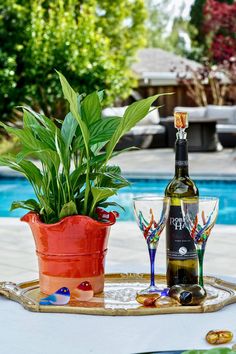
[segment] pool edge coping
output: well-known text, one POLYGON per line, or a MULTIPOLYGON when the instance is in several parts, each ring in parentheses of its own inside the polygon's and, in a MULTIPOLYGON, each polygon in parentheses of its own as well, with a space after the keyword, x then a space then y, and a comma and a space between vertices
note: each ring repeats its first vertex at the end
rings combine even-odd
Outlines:
MULTIPOLYGON (((122 174, 125 178, 136 179, 150 179, 154 180, 165 179, 172 179, 174 174, 158 172, 153 172, 139 171, 133 172, 123 171, 122 174)), ((192 173, 191 176, 192 179, 203 180, 219 180, 236 181, 236 174, 228 173, 192 173)), ((0 178, 27 178, 18 172, 10 169, 11 168, 0 166, 0 178)))

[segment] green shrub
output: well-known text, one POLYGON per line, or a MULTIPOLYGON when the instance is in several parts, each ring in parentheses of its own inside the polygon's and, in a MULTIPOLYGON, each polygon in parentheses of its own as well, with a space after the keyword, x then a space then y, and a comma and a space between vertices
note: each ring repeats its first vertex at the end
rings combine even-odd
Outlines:
POLYGON ((64 73, 77 91, 89 93, 95 90, 104 89, 108 92, 104 103, 109 104, 117 98, 124 98, 129 95, 131 87, 135 84, 130 67, 137 49, 144 44, 144 22, 146 13, 143 0, 122 0, 118 2, 107 0, 55 0, 51 1, 43 0, 5 0, 0 6, 0 82, 5 82, 1 88, 0 107, 1 120, 5 120, 14 107, 20 104, 27 104, 37 111, 42 111, 49 116, 63 117, 66 111, 64 102, 61 97, 55 68, 64 73))

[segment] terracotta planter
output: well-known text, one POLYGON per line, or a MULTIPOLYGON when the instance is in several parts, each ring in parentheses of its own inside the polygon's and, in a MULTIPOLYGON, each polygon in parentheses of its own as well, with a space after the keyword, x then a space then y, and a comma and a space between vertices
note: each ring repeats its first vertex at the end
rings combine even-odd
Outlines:
POLYGON ((40 221, 39 217, 36 213, 30 212, 20 219, 29 224, 34 237, 39 266, 39 272, 40 288, 43 293, 50 294, 54 292, 62 286, 68 287, 71 291, 82 282, 86 280, 90 282, 95 293, 103 292, 104 282, 104 276, 105 256, 107 252, 107 248, 108 238, 111 226, 116 221, 100 222, 95 220, 87 216, 78 215, 66 217, 59 222, 54 224, 46 224, 40 221))

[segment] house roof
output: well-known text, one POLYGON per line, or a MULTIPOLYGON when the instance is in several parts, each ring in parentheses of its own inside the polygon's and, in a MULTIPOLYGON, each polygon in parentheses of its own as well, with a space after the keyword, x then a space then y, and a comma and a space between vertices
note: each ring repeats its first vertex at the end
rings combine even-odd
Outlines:
POLYGON ((177 85, 176 77, 176 73, 182 73, 186 71, 186 66, 190 66, 191 68, 196 69, 202 65, 196 61, 190 60, 170 52, 157 48, 146 48, 138 51, 137 56, 137 62, 133 64, 132 68, 135 73, 143 84, 156 85, 177 85))

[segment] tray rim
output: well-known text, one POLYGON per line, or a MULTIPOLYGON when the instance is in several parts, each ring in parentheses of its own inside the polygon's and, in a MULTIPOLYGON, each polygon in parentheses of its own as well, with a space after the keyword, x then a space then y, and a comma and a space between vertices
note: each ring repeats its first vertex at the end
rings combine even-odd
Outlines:
MULTIPOLYGON (((43 313, 58 313, 81 314, 92 315, 115 316, 140 316, 166 314, 181 314, 215 312, 230 304, 236 303, 236 284, 229 282, 213 276, 205 276, 204 279, 206 283, 216 288, 229 292, 231 296, 220 303, 209 305, 204 304, 197 306, 189 306, 167 307, 160 308, 152 307, 146 307, 140 306, 140 308, 131 309, 121 308, 109 308, 107 309, 103 307, 84 307, 76 306, 78 307, 66 306, 43 306, 26 294, 29 292, 38 288, 39 279, 17 283, 5 281, 6 282, 0 282, 0 294, 11 300, 19 303, 28 311, 43 313)), ((137 278, 141 281, 145 282, 149 279, 150 275, 145 273, 109 273, 105 275, 105 282, 110 282, 114 279, 123 281, 126 279, 128 284, 132 279, 137 278)), ((166 278, 163 274, 155 276, 157 282, 165 281, 166 278)))

